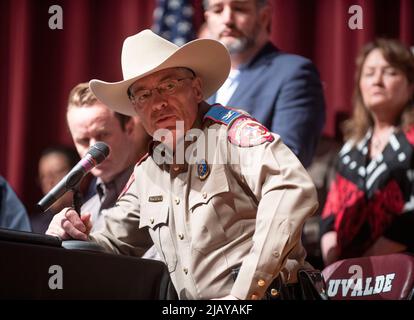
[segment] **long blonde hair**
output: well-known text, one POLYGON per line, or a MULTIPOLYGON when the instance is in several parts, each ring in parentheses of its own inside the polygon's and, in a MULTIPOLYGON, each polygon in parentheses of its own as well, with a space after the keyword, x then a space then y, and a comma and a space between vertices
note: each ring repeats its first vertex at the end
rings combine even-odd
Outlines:
MULTIPOLYGON (((397 40, 380 38, 368 44, 363 47, 356 60, 356 66, 355 81, 353 97, 353 104, 354 108, 352 117, 344 123, 343 128, 344 136, 345 140, 360 141, 365 135, 369 128, 373 127, 374 121, 372 115, 364 104, 359 84, 364 63, 369 53, 378 48, 383 55, 385 60, 393 67, 403 72, 410 84, 414 84, 414 56, 410 49, 397 40)), ((398 121, 397 125, 405 129, 414 123, 414 94, 403 110, 398 121)))

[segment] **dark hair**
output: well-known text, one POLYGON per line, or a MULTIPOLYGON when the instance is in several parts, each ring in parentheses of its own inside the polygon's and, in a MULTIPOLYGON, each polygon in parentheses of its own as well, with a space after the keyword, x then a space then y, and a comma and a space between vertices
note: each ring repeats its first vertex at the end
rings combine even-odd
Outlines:
MULTIPOLYGON (((397 40, 391 39, 378 38, 364 46, 360 52, 356 60, 356 68, 353 101, 354 108, 352 118, 344 123, 343 129, 344 133, 344 138, 347 140, 351 139, 357 142, 364 137, 369 128, 373 126, 374 121, 370 112, 364 104, 360 87, 360 80, 364 63, 368 55, 375 49, 379 49, 387 62, 393 67, 401 71, 406 77, 410 85, 414 83, 414 56, 410 49, 397 40)), ((414 123, 414 96, 408 102, 401 115, 398 124, 404 129, 414 123)))
POLYGON ((71 168, 77 164, 80 160, 80 158, 76 150, 72 147, 70 147, 62 145, 57 145, 55 146, 49 147, 43 150, 40 157, 41 158, 48 155, 56 153, 64 156, 68 164, 69 168, 71 168))
MULTIPOLYGON (((268 4, 268 0, 255 0, 256 6, 257 7, 262 7, 268 4)), ((203 6, 204 10, 207 10, 209 5, 209 0, 203 0, 203 6)))

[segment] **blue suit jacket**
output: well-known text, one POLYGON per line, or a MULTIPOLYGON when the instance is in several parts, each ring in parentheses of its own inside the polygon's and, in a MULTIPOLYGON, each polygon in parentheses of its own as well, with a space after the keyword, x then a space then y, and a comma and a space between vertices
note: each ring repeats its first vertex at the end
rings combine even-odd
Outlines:
POLYGON ((25 208, 16 195, 6 180, 0 175, 0 228, 4 228, 30 232, 31 228, 28 216, 25 208))
MULTIPOLYGON (((282 140, 297 156, 305 167, 309 166, 313 156, 324 125, 325 117, 325 105, 323 92, 318 72, 312 62, 300 56, 284 53, 280 51, 269 42, 249 64, 240 69, 239 85, 227 105, 235 108, 239 108, 246 111, 272 131, 280 135, 282 140)), ((206 101, 210 103, 215 103, 215 95, 206 101)))

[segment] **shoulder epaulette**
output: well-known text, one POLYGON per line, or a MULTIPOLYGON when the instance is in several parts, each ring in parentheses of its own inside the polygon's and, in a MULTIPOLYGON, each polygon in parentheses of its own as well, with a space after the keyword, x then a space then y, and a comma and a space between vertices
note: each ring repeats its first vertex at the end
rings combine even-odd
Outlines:
POLYGON ((269 130, 254 119, 246 112, 225 107, 218 104, 212 106, 205 116, 203 120, 208 119, 226 125, 228 132, 228 140, 234 145, 242 147, 252 147, 268 142, 272 142, 274 138, 269 130))
POLYGON ((217 122, 229 126, 237 119, 243 116, 245 117, 249 115, 247 115, 237 110, 222 106, 223 105, 215 104, 217 105, 213 105, 205 115, 203 119, 203 122, 205 119, 209 119, 215 122, 217 122))

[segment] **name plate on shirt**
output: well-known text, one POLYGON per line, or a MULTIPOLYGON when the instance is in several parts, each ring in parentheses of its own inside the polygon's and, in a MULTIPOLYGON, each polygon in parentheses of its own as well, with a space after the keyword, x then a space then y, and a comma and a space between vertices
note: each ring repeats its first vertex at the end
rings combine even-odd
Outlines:
POLYGON ((163 200, 163 196, 161 195, 157 195, 159 196, 149 196, 149 202, 162 202, 163 200))

